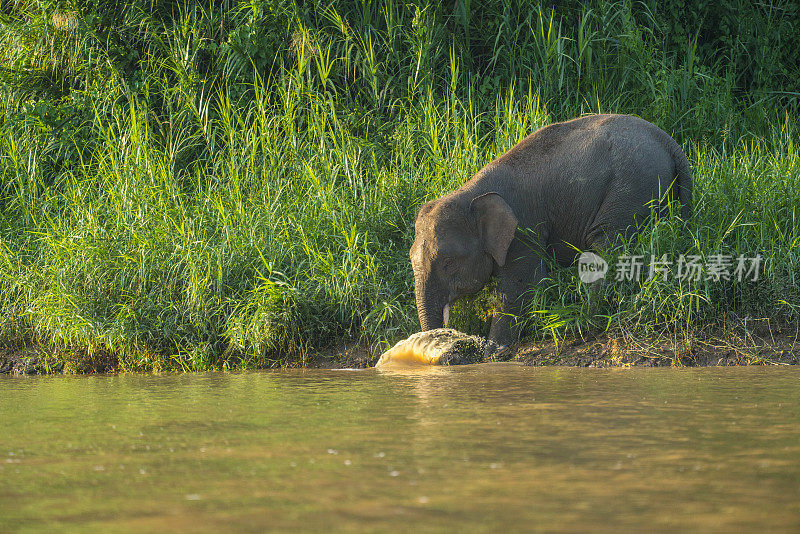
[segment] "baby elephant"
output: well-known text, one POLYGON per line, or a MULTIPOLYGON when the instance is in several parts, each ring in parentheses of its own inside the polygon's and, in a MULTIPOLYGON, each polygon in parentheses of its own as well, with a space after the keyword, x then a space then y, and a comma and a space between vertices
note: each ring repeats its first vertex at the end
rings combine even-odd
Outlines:
POLYGON ((560 265, 568 265, 576 259, 576 250, 601 249, 613 245, 618 234, 632 235, 638 222, 650 213, 652 201, 665 202, 669 195, 680 200, 682 218, 690 217, 692 192, 691 168, 680 146, 665 132, 641 118, 623 115, 594 115, 553 124, 534 132, 496 160, 488 164, 458 190, 422 205, 415 221, 415 240, 409 252, 414 272, 417 309, 423 331, 442 327, 448 321, 449 305, 459 297, 478 292, 495 275, 504 306, 493 315, 489 339, 502 346, 517 341, 515 318, 524 306, 526 290, 547 275, 543 255, 553 257, 560 265))

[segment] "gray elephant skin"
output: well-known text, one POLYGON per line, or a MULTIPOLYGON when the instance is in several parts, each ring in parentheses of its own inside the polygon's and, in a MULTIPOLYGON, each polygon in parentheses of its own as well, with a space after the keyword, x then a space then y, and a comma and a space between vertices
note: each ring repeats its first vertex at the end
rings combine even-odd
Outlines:
POLYGON ((527 291, 547 275, 546 256, 565 266, 575 261, 577 250, 602 250, 613 245, 620 235, 634 235, 636 226, 649 215, 653 201, 664 203, 668 197, 681 200, 681 217, 688 219, 691 212, 692 184, 690 164, 679 145, 664 131, 643 119, 626 115, 592 115, 546 126, 533 133, 485 167, 459 189, 422 205, 415 221, 415 239, 409 252, 415 277, 415 295, 422 331, 443 327, 446 322, 450 304, 458 298, 478 292, 494 276, 503 306, 493 314, 489 339, 502 346, 518 341, 517 317, 525 305, 527 291))

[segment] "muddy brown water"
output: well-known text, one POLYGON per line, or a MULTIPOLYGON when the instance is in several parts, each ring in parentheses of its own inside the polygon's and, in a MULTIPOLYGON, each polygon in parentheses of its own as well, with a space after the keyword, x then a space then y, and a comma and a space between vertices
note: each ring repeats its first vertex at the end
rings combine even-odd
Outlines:
POLYGON ((783 367, 674 369, 607 369, 533 368, 510 364, 483 364, 463 367, 348 371, 323 370, 202 374, 0 378, 0 531, 341 531, 422 531, 671 532, 800 531, 800 369, 783 367))

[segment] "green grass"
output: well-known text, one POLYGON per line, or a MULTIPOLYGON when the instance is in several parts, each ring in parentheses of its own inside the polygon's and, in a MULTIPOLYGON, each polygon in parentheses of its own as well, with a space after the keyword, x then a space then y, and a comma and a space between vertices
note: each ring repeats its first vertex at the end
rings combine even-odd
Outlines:
MULTIPOLYGON (((798 38, 782 17, 759 10, 747 31, 700 43, 695 33, 682 37, 669 31, 674 19, 647 3, 593 2, 580 9, 489 5, 484 13, 459 1, 452 12, 435 4, 246 2, 163 1, 110 3, 99 0, 78 11, 68 2, 31 2, 25 7, 4 7, 0 54, 5 65, 0 90, 0 336, 7 343, 36 342, 58 350, 77 369, 81 357, 107 353, 128 370, 247 368, 302 361, 309 352, 344 339, 372 344, 394 341, 418 330, 409 257, 415 211, 421 203, 453 189, 529 133, 553 121, 594 112, 631 112, 658 124, 682 143, 695 171, 695 215, 687 223, 670 214, 653 218, 637 239, 615 254, 763 256, 767 263, 758 283, 654 281, 610 283, 591 293, 578 281, 576 269, 557 269, 535 293, 526 335, 559 339, 599 331, 678 336, 689 341, 711 328, 763 319, 797 325, 800 296, 795 273, 800 265, 800 159, 798 155, 798 95, 787 80, 797 80, 800 69, 780 52, 798 38), (756 74, 754 62, 765 58, 771 45, 771 76, 756 74), (719 47, 735 39, 726 57, 719 47)), ((480 331, 487 323, 475 320, 489 296, 453 312, 462 328, 480 331)))

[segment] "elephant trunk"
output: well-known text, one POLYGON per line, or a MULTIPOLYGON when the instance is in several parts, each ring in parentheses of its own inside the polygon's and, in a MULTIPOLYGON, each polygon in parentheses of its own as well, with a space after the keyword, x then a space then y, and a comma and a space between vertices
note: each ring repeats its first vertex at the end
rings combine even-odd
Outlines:
POLYGON ((445 309, 447 305, 446 299, 439 298, 436 292, 429 289, 426 284, 421 284, 417 283, 415 290, 417 309, 421 327, 421 331, 425 331, 443 327, 445 319, 445 309))

